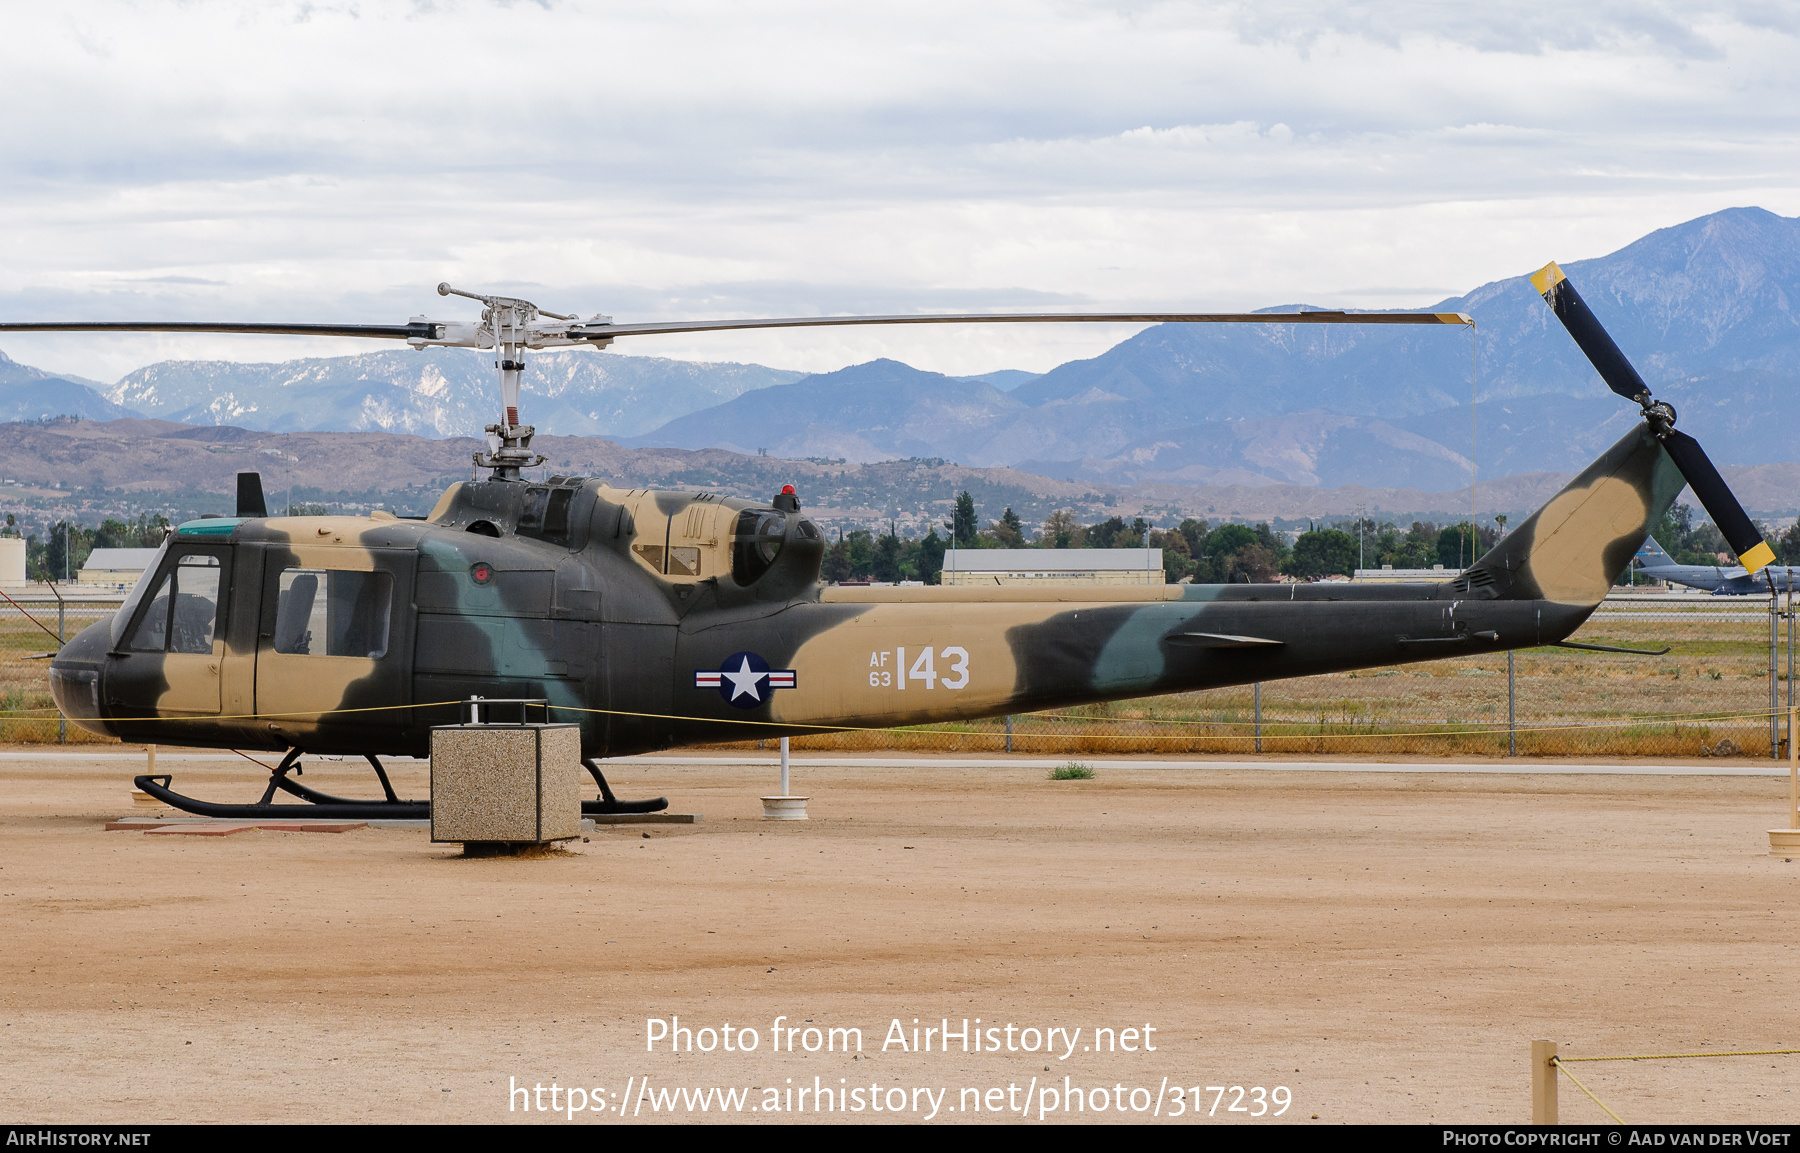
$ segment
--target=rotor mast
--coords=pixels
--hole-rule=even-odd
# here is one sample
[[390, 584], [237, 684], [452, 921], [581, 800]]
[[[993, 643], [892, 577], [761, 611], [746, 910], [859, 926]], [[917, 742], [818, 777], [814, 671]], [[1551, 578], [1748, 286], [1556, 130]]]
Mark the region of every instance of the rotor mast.
[[[540, 316], [560, 321], [574, 321], [574, 316], [549, 312], [524, 299], [470, 293], [441, 282], [436, 288], [440, 296], [458, 296], [482, 302], [485, 306], [472, 337], [474, 348], [493, 348], [501, 395], [500, 421], [485, 428], [488, 439], [488, 451], [472, 454], [476, 467], [490, 469], [495, 480], [519, 480], [520, 470], [542, 464], [547, 458], [530, 450], [536, 427], [520, 421], [519, 407], [525, 348], [542, 346], [546, 335], [537, 322]], [[595, 317], [596, 322], [611, 318]]]

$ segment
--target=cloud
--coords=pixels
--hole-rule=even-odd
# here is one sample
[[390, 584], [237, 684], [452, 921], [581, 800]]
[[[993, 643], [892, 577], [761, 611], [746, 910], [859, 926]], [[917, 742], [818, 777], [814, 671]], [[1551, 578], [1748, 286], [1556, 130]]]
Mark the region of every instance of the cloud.
[[[1060, 3], [671, 3], [185, 4], [95, 0], [15, 12], [0, 57], [9, 79], [0, 179], [0, 305], [8, 317], [387, 320], [452, 307], [429, 293], [438, 280], [497, 288], [524, 282], [546, 306], [639, 317], [1032, 306], [1245, 307], [1301, 298], [1329, 305], [1406, 304], [1404, 285], [1472, 285], [1560, 258], [1596, 255], [1678, 220], [1740, 202], [1800, 213], [1794, 17], [1769, 4], [1564, 5]], [[1046, 366], [1105, 346], [1099, 332], [895, 332], [686, 338], [640, 351], [826, 369], [884, 354], [951, 372]], [[120, 375], [151, 353], [265, 358], [292, 346], [208, 339], [31, 340], [7, 351], [90, 376]]]

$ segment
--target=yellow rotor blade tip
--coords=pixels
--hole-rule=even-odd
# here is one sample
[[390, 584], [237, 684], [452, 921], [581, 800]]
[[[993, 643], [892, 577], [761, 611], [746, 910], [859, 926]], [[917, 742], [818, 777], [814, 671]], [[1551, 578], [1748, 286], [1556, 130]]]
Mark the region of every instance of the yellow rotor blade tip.
[[1555, 285], [1566, 279], [1565, 275], [1555, 262], [1551, 262], [1529, 277], [1530, 281], [1535, 289], [1541, 294], [1548, 294]]
[[1753, 575], [1761, 569], [1775, 561], [1775, 555], [1766, 541], [1758, 544], [1740, 557], [1740, 561], [1746, 569], [1748, 574]]

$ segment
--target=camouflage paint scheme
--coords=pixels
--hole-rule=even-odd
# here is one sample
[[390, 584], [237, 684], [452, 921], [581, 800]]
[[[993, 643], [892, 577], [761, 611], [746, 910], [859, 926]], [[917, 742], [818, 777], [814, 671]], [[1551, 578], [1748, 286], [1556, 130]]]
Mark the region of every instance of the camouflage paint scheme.
[[[1375, 586], [1332, 583], [1049, 590], [1038, 588], [822, 588], [817, 581], [825, 540], [802, 514], [708, 493], [618, 489], [588, 478], [454, 484], [426, 520], [331, 517], [196, 521], [182, 525], [115, 620], [85, 629], [52, 662], [52, 688], [65, 715], [91, 732], [162, 744], [425, 756], [431, 726], [459, 720], [458, 702], [470, 697], [543, 697], [564, 708], [553, 719], [581, 723], [583, 754], [601, 757], [839, 727], [888, 726], [980, 717], [1540, 645], [1565, 638], [1586, 620], [1685, 481], [1648, 426], [1641, 423], [1469, 569], [1447, 582]], [[384, 656], [320, 656], [275, 651], [277, 579], [286, 567], [390, 573], [393, 595]], [[195, 551], [218, 557], [226, 575], [211, 653], [127, 652], [123, 646], [179, 554]], [[741, 559], [758, 545], [745, 530], [779, 515], [780, 537], [765, 540], [774, 559], [752, 580]]]

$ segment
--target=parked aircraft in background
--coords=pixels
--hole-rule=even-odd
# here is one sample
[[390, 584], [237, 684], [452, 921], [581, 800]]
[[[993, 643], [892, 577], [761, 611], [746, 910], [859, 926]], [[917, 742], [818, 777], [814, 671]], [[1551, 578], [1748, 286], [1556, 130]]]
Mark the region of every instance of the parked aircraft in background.
[[1715, 595], [1741, 595], [1768, 594], [1771, 580], [1777, 592], [1786, 593], [1793, 589], [1797, 574], [1794, 568], [1771, 565], [1752, 577], [1743, 566], [1701, 565], [1678, 564], [1651, 536], [1647, 538], [1634, 557], [1638, 572], [1647, 577], [1710, 591]]

